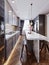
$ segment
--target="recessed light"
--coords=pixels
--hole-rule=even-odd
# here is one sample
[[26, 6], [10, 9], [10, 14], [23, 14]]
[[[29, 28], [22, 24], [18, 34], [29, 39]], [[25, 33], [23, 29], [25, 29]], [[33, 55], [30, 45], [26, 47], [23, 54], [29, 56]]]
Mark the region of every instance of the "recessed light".
[[12, 0], [12, 3], [16, 3], [14, 2], [16, 1]]

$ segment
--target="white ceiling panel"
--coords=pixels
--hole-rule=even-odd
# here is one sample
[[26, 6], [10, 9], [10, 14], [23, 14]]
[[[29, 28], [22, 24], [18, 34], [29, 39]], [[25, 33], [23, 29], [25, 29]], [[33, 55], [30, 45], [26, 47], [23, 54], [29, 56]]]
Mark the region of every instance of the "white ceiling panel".
[[15, 12], [21, 19], [31, 19], [31, 5], [29, 4], [33, 3], [32, 10], [32, 19], [34, 19], [37, 15], [42, 14], [48, 13], [49, 11], [49, 0], [14, 0], [15, 2], [16, 3], [12, 3], [12, 0], [8, 0]]

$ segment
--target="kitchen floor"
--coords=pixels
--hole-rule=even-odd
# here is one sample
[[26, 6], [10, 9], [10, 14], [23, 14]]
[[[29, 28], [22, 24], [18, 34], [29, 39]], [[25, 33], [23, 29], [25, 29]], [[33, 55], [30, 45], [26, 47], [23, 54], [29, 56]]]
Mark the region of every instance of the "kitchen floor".
[[[23, 37], [19, 36], [18, 40], [9, 58], [7, 61], [4, 65], [49, 65], [49, 52], [47, 50], [46, 55], [44, 50], [44, 48], [43, 51], [40, 53], [40, 63], [37, 63], [35, 56], [33, 52], [31, 53], [31, 55], [27, 55], [27, 59], [26, 62], [24, 62], [22, 63], [20, 62], [20, 58], [19, 58], [20, 57], [21, 43], [20, 42], [22, 41]], [[24, 56], [24, 59], [26, 56]], [[7, 63], [7, 64], [6, 64]]]
[[43, 50], [40, 55], [40, 63], [37, 63], [36, 59], [33, 53], [31, 56], [28, 56], [27, 61], [21, 65], [49, 65], [49, 52], [48, 52], [45, 54], [44, 50]]

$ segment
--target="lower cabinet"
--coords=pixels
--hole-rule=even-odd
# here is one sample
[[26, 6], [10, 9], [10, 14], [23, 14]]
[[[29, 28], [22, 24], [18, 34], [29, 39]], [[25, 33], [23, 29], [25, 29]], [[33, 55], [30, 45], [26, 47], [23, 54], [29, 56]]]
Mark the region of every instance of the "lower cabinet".
[[17, 34], [13, 36], [13, 47], [14, 47], [18, 39], [19, 35], [19, 33], [17, 33]]
[[8, 57], [9, 57], [11, 52], [17, 41], [19, 36], [19, 33], [17, 33], [17, 34], [13, 36], [7, 40], [6, 41], [6, 59], [8, 59]]
[[14, 35], [13, 38], [13, 48], [15, 46], [16, 42], [16, 35]]
[[13, 42], [11, 37], [10, 39], [6, 40], [6, 60], [8, 58], [11, 52], [13, 47]]

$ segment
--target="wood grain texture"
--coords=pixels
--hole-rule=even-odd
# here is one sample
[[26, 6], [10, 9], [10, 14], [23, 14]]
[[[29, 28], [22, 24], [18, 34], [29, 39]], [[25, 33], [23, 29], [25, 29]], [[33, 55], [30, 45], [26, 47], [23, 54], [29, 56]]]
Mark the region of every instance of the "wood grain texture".
[[28, 56], [27, 60], [24, 64], [23, 62], [22, 65], [49, 65], [49, 52], [47, 51], [45, 55], [45, 51], [44, 48], [42, 52], [40, 52], [40, 62], [38, 64], [34, 55], [34, 53], [31, 54], [31, 56]]
[[21, 37], [20, 35], [11, 53], [9, 57], [5, 63], [4, 65], [49, 65], [49, 52], [47, 50], [46, 55], [44, 50], [44, 48], [42, 52], [40, 52], [40, 63], [37, 63], [37, 61], [35, 57], [34, 52], [32, 52], [30, 56], [29, 54], [27, 57], [27, 59], [25, 63], [20, 62], [20, 53], [21, 47], [21, 43], [23, 39], [22, 35]]

